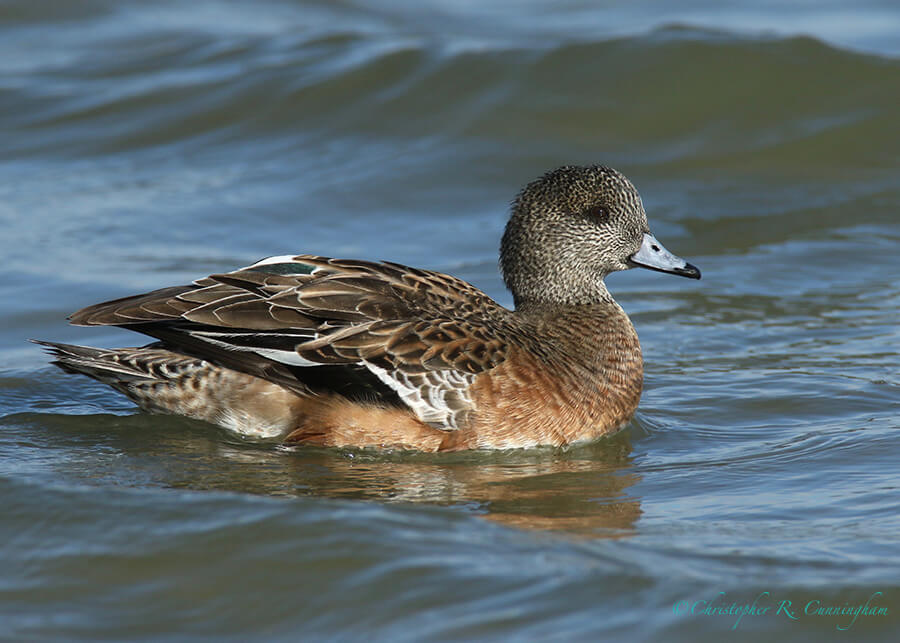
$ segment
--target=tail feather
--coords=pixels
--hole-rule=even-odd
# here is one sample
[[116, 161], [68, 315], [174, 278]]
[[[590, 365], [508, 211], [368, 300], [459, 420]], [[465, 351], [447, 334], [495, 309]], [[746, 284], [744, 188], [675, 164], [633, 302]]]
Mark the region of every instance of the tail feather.
[[37, 340], [30, 341], [43, 346], [55, 358], [52, 363], [69, 373], [83, 374], [110, 385], [170, 379], [201, 368], [206, 365], [203, 360], [173, 353], [162, 348], [157, 344], [136, 348], [105, 349]]
[[44, 341], [32, 340], [46, 349], [54, 358], [53, 363], [67, 372], [86, 375], [116, 389], [138, 404], [145, 411], [180, 415], [213, 423], [243, 435], [258, 438], [281, 437], [296, 428], [303, 401], [295, 392], [257, 377], [216, 365], [201, 359], [170, 350], [158, 343], [139, 348], [104, 349]]
[[137, 348], [113, 350], [37, 340], [29, 340], [44, 347], [46, 351], [55, 358], [52, 363], [68, 373], [83, 374], [106, 383], [154, 379], [148, 372], [122, 360], [122, 350], [133, 351], [142, 350]]

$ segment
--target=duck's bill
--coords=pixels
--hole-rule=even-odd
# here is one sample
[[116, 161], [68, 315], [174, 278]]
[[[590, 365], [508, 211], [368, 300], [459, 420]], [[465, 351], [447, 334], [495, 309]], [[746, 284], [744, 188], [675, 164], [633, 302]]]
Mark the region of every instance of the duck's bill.
[[681, 258], [672, 254], [651, 234], [645, 232], [640, 250], [629, 258], [630, 263], [634, 266], [682, 276], [694, 279], [700, 279], [701, 275], [699, 269]]

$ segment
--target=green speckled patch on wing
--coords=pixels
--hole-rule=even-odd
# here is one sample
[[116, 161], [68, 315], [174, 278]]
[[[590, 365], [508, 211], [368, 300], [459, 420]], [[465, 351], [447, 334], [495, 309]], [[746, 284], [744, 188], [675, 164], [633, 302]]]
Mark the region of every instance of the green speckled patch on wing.
[[308, 275], [313, 273], [316, 267], [305, 263], [293, 262], [288, 263], [275, 263], [252, 266], [246, 269], [256, 272], [260, 272], [269, 274], [286, 275]]

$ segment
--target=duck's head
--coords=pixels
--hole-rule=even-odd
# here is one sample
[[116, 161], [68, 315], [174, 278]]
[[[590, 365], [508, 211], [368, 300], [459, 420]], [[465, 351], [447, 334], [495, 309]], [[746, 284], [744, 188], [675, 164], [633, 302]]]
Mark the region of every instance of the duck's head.
[[651, 233], [639, 193], [629, 180], [616, 170], [601, 166], [565, 166], [548, 173], [527, 185], [513, 202], [512, 213], [502, 238], [500, 264], [505, 283], [513, 294], [517, 306], [536, 303], [565, 304], [587, 304], [611, 300], [603, 280], [610, 272], [640, 267], [696, 279], [700, 279], [700, 270], [667, 251]]

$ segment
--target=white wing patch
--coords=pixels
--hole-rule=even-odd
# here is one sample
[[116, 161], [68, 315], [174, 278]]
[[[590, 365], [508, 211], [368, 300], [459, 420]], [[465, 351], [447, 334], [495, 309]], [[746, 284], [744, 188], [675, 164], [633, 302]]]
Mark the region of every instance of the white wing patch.
[[476, 375], [450, 369], [431, 371], [418, 374], [408, 374], [398, 370], [388, 370], [364, 361], [363, 365], [394, 391], [421, 421], [442, 429], [459, 429], [473, 406], [468, 390]]
[[[295, 350], [287, 349], [278, 349], [241, 345], [226, 341], [228, 337], [236, 337], [247, 338], [246, 332], [242, 334], [226, 332], [204, 331], [190, 331], [191, 335], [211, 344], [236, 352], [247, 352], [254, 353], [277, 362], [294, 366], [308, 367], [319, 366], [324, 364], [303, 358]], [[297, 345], [308, 339], [295, 335], [290, 336], [298, 338]], [[272, 333], [266, 333], [266, 336], [272, 336]]]
[[280, 255], [278, 256], [271, 256], [260, 260], [246, 267], [239, 269], [242, 270], [246, 270], [266, 265], [293, 263], [297, 260], [295, 255]]

